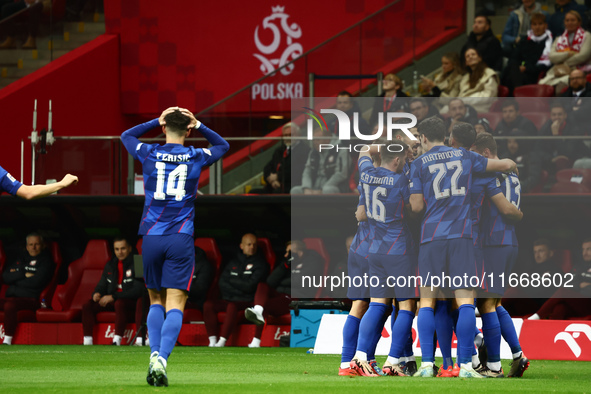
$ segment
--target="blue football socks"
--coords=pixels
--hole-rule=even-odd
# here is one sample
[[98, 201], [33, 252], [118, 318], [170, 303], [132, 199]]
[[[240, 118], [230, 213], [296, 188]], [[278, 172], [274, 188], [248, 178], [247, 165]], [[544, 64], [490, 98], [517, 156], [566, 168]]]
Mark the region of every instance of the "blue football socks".
[[453, 323], [451, 314], [449, 310], [449, 302], [447, 301], [438, 300], [436, 303], [435, 318], [435, 326], [440, 349], [443, 357], [443, 368], [446, 369], [450, 366], [453, 366], [451, 354], [453, 333]]
[[417, 321], [418, 331], [421, 348], [422, 358], [422, 362], [429, 362], [433, 363], [434, 359], [433, 355], [434, 351], [434, 343], [433, 339], [435, 331], [435, 321], [433, 308], [428, 307], [424, 307], [419, 310]]
[[344, 363], [349, 363], [353, 358], [357, 347], [357, 343], [359, 332], [360, 319], [352, 315], [348, 315], [345, 324], [343, 328], [343, 342], [341, 362]]
[[150, 305], [149, 312], [147, 318], [147, 326], [150, 345], [151, 353], [160, 351], [161, 343], [161, 332], [162, 328], [165, 318], [166, 313], [165, 309], [162, 305], [158, 304]]
[[167, 312], [165, 321], [162, 326], [159, 357], [161, 357], [165, 360], [167, 360], [175, 345], [182, 327], [183, 313], [180, 309], [172, 309]]

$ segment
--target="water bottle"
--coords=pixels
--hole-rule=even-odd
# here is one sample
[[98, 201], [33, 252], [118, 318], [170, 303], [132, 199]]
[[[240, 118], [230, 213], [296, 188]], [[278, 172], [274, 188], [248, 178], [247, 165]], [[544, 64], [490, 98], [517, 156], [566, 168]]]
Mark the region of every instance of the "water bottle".
[[47, 309], [48, 307], [44, 298], [41, 301], [41, 308]]

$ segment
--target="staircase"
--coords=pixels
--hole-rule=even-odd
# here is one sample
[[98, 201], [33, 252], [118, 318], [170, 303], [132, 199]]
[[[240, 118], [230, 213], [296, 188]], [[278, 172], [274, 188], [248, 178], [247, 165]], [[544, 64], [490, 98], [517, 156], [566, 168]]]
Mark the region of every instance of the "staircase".
[[54, 33], [53, 36], [47, 35], [41, 36], [37, 38], [37, 49], [33, 50], [28, 50], [20, 48], [21, 42], [19, 41], [17, 49], [0, 50], [0, 89], [5, 87], [15, 81], [47, 65], [52, 61], [82, 45], [105, 33], [104, 14], [95, 13], [90, 15], [85, 15], [80, 22], [61, 22], [55, 30], [60, 30], [60, 33]]

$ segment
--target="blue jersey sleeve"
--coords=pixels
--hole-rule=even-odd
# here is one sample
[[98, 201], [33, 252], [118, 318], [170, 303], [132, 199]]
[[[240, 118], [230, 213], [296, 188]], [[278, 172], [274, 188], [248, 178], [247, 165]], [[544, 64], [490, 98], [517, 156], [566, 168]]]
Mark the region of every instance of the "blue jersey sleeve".
[[371, 168], [375, 168], [373, 166], [373, 162], [371, 158], [367, 156], [363, 156], [358, 159], [358, 166], [359, 174], [360, 174], [364, 171], [366, 171]]
[[207, 140], [213, 147], [202, 149], [204, 156], [204, 165], [207, 166], [212, 164], [218, 160], [228, 151], [230, 146], [226, 140], [225, 140], [218, 134], [201, 123], [200, 127], [197, 129]]
[[418, 160], [414, 160], [411, 165], [409, 190], [410, 194], [423, 194], [422, 181], [420, 177], [421, 173], [421, 166]]
[[[407, 205], [409, 204], [410, 194], [410, 190], [408, 186], [404, 186], [400, 188], [402, 199], [405, 205]], [[406, 185], [408, 184], [408, 180], [406, 176], [403, 173], [402, 175], [403, 179], [403, 183], [401, 184]]]
[[484, 157], [477, 153], [470, 151], [466, 151], [472, 163], [472, 170], [474, 174], [478, 174], [487, 172], [486, 171], [487, 166], [488, 162], [488, 159]]
[[5, 191], [15, 196], [17, 192], [22, 185], [22, 183], [17, 180], [9, 173], [4, 169], [0, 166], [0, 192]]
[[159, 126], [159, 119], [155, 119], [127, 130], [121, 135], [121, 139], [125, 147], [134, 159], [138, 160], [143, 163], [143, 162], [148, 155], [151, 149], [151, 145], [147, 145], [140, 142], [138, 138], [155, 127]]
[[358, 188], [358, 190], [360, 194], [358, 205], [359, 206], [364, 206], [366, 205], [365, 200], [365, 194], [362, 186], [361, 183], [359, 183]]
[[489, 198], [494, 196], [500, 193], [502, 193], [502, 191], [499, 186], [501, 186], [497, 183], [499, 182], [497, 178], [495, 177], [491, 177], [485, 186], [485, 196]]

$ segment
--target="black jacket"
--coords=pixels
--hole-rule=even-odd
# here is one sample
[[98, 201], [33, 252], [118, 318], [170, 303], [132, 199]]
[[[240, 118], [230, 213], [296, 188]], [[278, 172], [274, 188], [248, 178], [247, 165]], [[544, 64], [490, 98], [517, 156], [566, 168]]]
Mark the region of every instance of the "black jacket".
[[[18, 257], [16, 261], [6, 265], [3, 275], [3, 280], [5, 284], [9, 286], [6, 292], [6, 297], [33, 298], [38, 298], [43, 289], [48, 285], [52, 278], [55, 266], [50, 254], [48, 250], [44, 250], [38, 255], [32, 258], [26, 250]], [[28, 278], [24, 275], [28, 272], [35, 275]], [[10, 272], [12, 268], [15, 272]]]
[[142, 296], [144, 285], [142, 281], [135, 278], [134, 261], [132, 253], [123, 262], [123, 274], [121, 286], [122, 291], [118, 293], [118, 281], [119, 277], [118, 264], [119, 261], [116, 256], [106, 263], [103, 273], [93, 293], [99, 293], [101, 296], [110, 295], [115, 299], [136, 299]]
[[301, 185], [302, 176], [310, 150], [308, 143], [304, 141], [294, 141], [294, 145], [289, 148], [282, 142], [275, 150], [271, 159], [264, 167], [264, 176], [265, 180], [272, 173], [277, 173], [278, 179], [281, 184], [281, 188], [276, 190], [272, 188], [268, 183], [265, 189], [266, 193], [289, 193], [292, 187]]
[[291, 278], [294, 284], [293, 288], [292, 297], [297, 298], [315, 298], [317, 288], [302, 287], [302, 276], [310, 276], [312, 279], [312, 283], [314, 283], [314, 277], [316, 278], [315, 282], [318, 283], [319, 277], [324, 276], [324, 271], [325, 261], [320, 254], [313, 250], [304, 250], [304, 253], [301, 258], [295, 255], [291, 263]]
[[[512, 159], [517, 165], [519, 172], [519, 178], [521, 186], [521, 193], [527, 193], [540, 182], [543, 164], [543, 159], [542, 157], [543, 153], [533, 150], [531, 152], [525, 153], [518, 153], [513, 155], [508, 153], [499, 157]], [[520, 144], [525, 141], [519, 141]]]
[[211, 263], [207, 259], [206, 254], [200, 247], [195, 247], [195, 267], [189, 294], [189, 301], [194, 304], [195, 304], [198, 309], [202, 309], [203, 304], [207, 297], [208, 291], [213, 281], [215, 269]]
[[370, 134], [373, 130], [373, 128], [378, 122], [378, 117], [380, 112], [384, 113], [383, 117], [383, 121], [386, 122], [387, 121], [386, 114], [388, 112], [409, 112], [409, 100], [408, 95], [401, 90], [396, 91], [396, 97], [393, 102], [389, 105], [384, 103], [385, 92], [378, 97], [376, 97], [373, 108], [371, 114], [369, 122]]
[[587, 82], [583, 91], [578, 95], [579, 99], [574, 99], [573, 90], [569, 87], [561, 97], [565, 97], [564, 99], [560, 99], [567, 109], [570, 118], [576, 123], [578, 128], [587, 128], [587, 124], [591, 121], [591, 83]]
[[503, 52], [500, 41], [495, 36], [490, 28], [482, 37], [479, 41], [476, 36], [472, 31], [469, 35], [467, 41], [461, 49], [460, 58], [462, 66], [465, 67], [465, 52], [470, 48], [475, 48], [482, 57], [482, 59], [488, 66], [496, 71], [500, 71], [502, 69], [503, 57]]
[[219, 286], [221, 293], [221, 298], [226, 301], [247, 302], [253, 302], [258, 283], [264, 281], [269, 272], [269, 266], [262, 256], [258, 254], [248, 257], [240, 251], [234, 259], [228, 262], [224, 268], [219, 280]]
[[[474, 126], [478, 121], [478, 114], [474, 107], [470, 106], [472, 105], [465, 104], [466, 110], [466, 115], [462, 118], [458, 120], [461, 122], [465, 122], [470, 124]], [[449, 130], [450, 127], [452, 122], [452, 118], [448, 117], [445, 121], [446, 131], [446, 135], [449, 135], [450, 131]]]
[[286, 294], [291, 294], [291, 262], [286, 260], [276, 266], [269, 276], [267, 280], [267, 284], [278, 292]]
[[[560, 140], [557, 135], [556, 140], [540, 140], [537, 149], [543, 152], [546, 160], [550, 160], [555, 157], [563, 155], [574, 161], [583, 157], [590, 157], [591, 153], [589, 149], [581, 140]], [[569, 115], [561, 135], [568, 136], [572, 136], [583, 135], [583, 133], [571, 119]], [[551, 129], [552, 121], [548, 120], [540, 129], [539, 135], [544, 136], [552, 136], [552, 133]]]
[[538, 132], [536, 127], [533, 122], [519, 114], [513, 123], [509, 124], [502, 120], [500, 121], [494, 133], [495, 136], [536, 136]]

